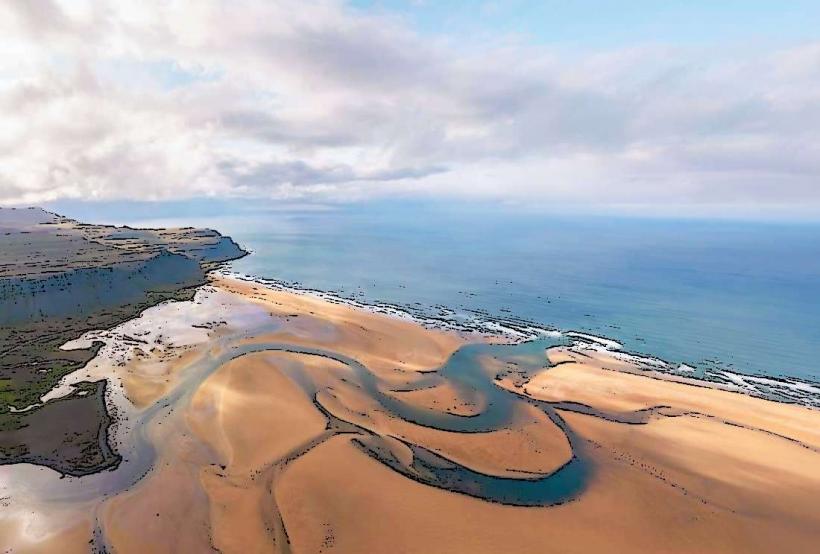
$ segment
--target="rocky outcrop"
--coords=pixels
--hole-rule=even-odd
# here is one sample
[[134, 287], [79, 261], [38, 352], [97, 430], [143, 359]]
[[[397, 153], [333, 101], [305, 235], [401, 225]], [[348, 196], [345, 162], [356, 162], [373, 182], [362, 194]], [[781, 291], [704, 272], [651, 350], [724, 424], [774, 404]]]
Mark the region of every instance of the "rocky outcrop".
[[87, 389], [48, 403], [39, 401], [63, 376], [82, 367], [96, 354], [96, 349], [64, 351], [58, 347], [88, 330], [112, 327], [139, 314], [143, 310], [164, 300], [190, 298], [194, 288], [206, 282], [207, 272], [225, 262], [242, 256], [246, 253], [229, 238], [209, 229], [143, 229], [83, 224], [38, 208], [24, 209], [0, 209], [0, 463], [32, 462], [42, 464], [72, 475], [82, 475], [114, 465], [120, 458], [106, 444], [105, 435], [110, 418], [101, 399], [103, 384], [87, 383]]

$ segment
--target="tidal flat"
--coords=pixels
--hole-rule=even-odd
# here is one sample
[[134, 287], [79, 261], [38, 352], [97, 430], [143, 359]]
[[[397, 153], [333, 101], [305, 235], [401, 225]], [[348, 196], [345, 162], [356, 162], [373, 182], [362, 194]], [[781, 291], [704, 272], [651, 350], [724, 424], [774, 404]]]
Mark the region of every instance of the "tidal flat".
[[105, 399], [116, 418], [111, 431], [112, 448], [123, 457], [118, 467], [81, 477], [64, 477], [51, 469], [25, 464], [0, 466], [0, 533], [11, 552], [73, 551], [154, 552], [592, 552], [740, 552], [811, 551], [820, 539], [820, 516], [814, 508], [820, 489], [820, 414], [816, 409], [756, 398], [704, 382], [661, 373], [572, 337], [553, 335], [523, 342], [475, 331], [437, 328], [400, 315], [380, 313], [310, 293], [215, 274], [190, 300], [160, 304], [109, 330], [93, 331], [62, 346], [67, 351], [99, 344], [95, 357], [82, 369], [63, 378], [52, 396], [67, 394], [75, 383], [107, 380]]

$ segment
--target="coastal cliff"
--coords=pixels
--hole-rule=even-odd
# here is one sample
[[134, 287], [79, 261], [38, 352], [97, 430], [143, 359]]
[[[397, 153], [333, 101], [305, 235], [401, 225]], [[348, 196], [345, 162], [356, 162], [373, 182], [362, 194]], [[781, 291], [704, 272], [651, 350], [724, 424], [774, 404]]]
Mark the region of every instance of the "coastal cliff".
[[89, 330], [114, 327], [151, 306], [167, 300], [191, 298], [194, 288], [204, 283], [208, 272], [223, 263], [246, 254], [235, 242], [213, 230], [188, 228], [174, 229], [142, 229], [84, 224], [38, 208], [18, 209], [0, 208], [0, 407], [0, 464], [25, 462], [38, 463], [71, 475], [83, 475], [116, 465], [120, 457], [108, 446], [106, 432], [111, 420], [104, 403], [104, 382], [83, 383], [66, 397], [43, 403], [40, 399], [66, 375], [82, 367], [97, 353], [98, 344], [86, 349], [63, 351], [59, 346]]

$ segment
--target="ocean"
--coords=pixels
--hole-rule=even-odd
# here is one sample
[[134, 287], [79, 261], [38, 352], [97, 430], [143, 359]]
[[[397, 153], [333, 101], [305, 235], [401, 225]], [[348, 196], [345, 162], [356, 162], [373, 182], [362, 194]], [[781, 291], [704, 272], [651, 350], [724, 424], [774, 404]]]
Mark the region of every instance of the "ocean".
[[332, 207], [283, 209], [262, 205], [203, 210], [172, 208], [91, 212], [88, 203], [54, 207], [67, 215], [91, 222], [156, 226], [179, 225], [209, 226], [231, 236], [253, 254], [232, 264], [232, 272], [272, 279], [294, 286], [316, 289], [365, 303], [390, 303], [415, 313], [459, 319], [510, 320], [566, 331], [577, 331], [618, 341], [626, 351], [659, 358], [677, 367], [681, 364], [699, 374], [718, 371], [820, 382], [820, 225], [559, 215], [492, 206], [381, 202]]

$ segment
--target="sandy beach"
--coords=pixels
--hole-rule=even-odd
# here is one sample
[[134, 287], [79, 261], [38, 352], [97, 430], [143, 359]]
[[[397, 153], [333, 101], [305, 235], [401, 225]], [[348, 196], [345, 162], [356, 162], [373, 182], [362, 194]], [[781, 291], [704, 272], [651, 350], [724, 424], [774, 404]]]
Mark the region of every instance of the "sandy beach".
[[[122, 343], [130, 328], [107, 334], [108, 343], [85, 373], [107, 376], [119, 421], [114, 436], [125, 460], [118, 469], [89, 477], [60, 479], [52, 470], [21, 465], [0, 467], [0, 496], [5, 497], [0, 530], [10, 552], [43, 552], [59, 543], [61, 551], [87, 551], [89, 544], [113, 552], [580, 552], [809, 552], [820, 542], [820, 411], [759, 399], [689, 380], [644, 371], [605, 353], [546, 343], [499, 345], [498, 337], [430, 328], [408, 318], [385, 315], [305, 293], [270, 287], [222, 276], [200, 290], [194, 300], [150, 309], [131, 325], [159, 330], [141, 343]], [[20, 486], [24, 470], [34, 485]]]
[[0, 543], [2, 554], [820, 554], [820, 1], [382, 0], [0, 0]]

